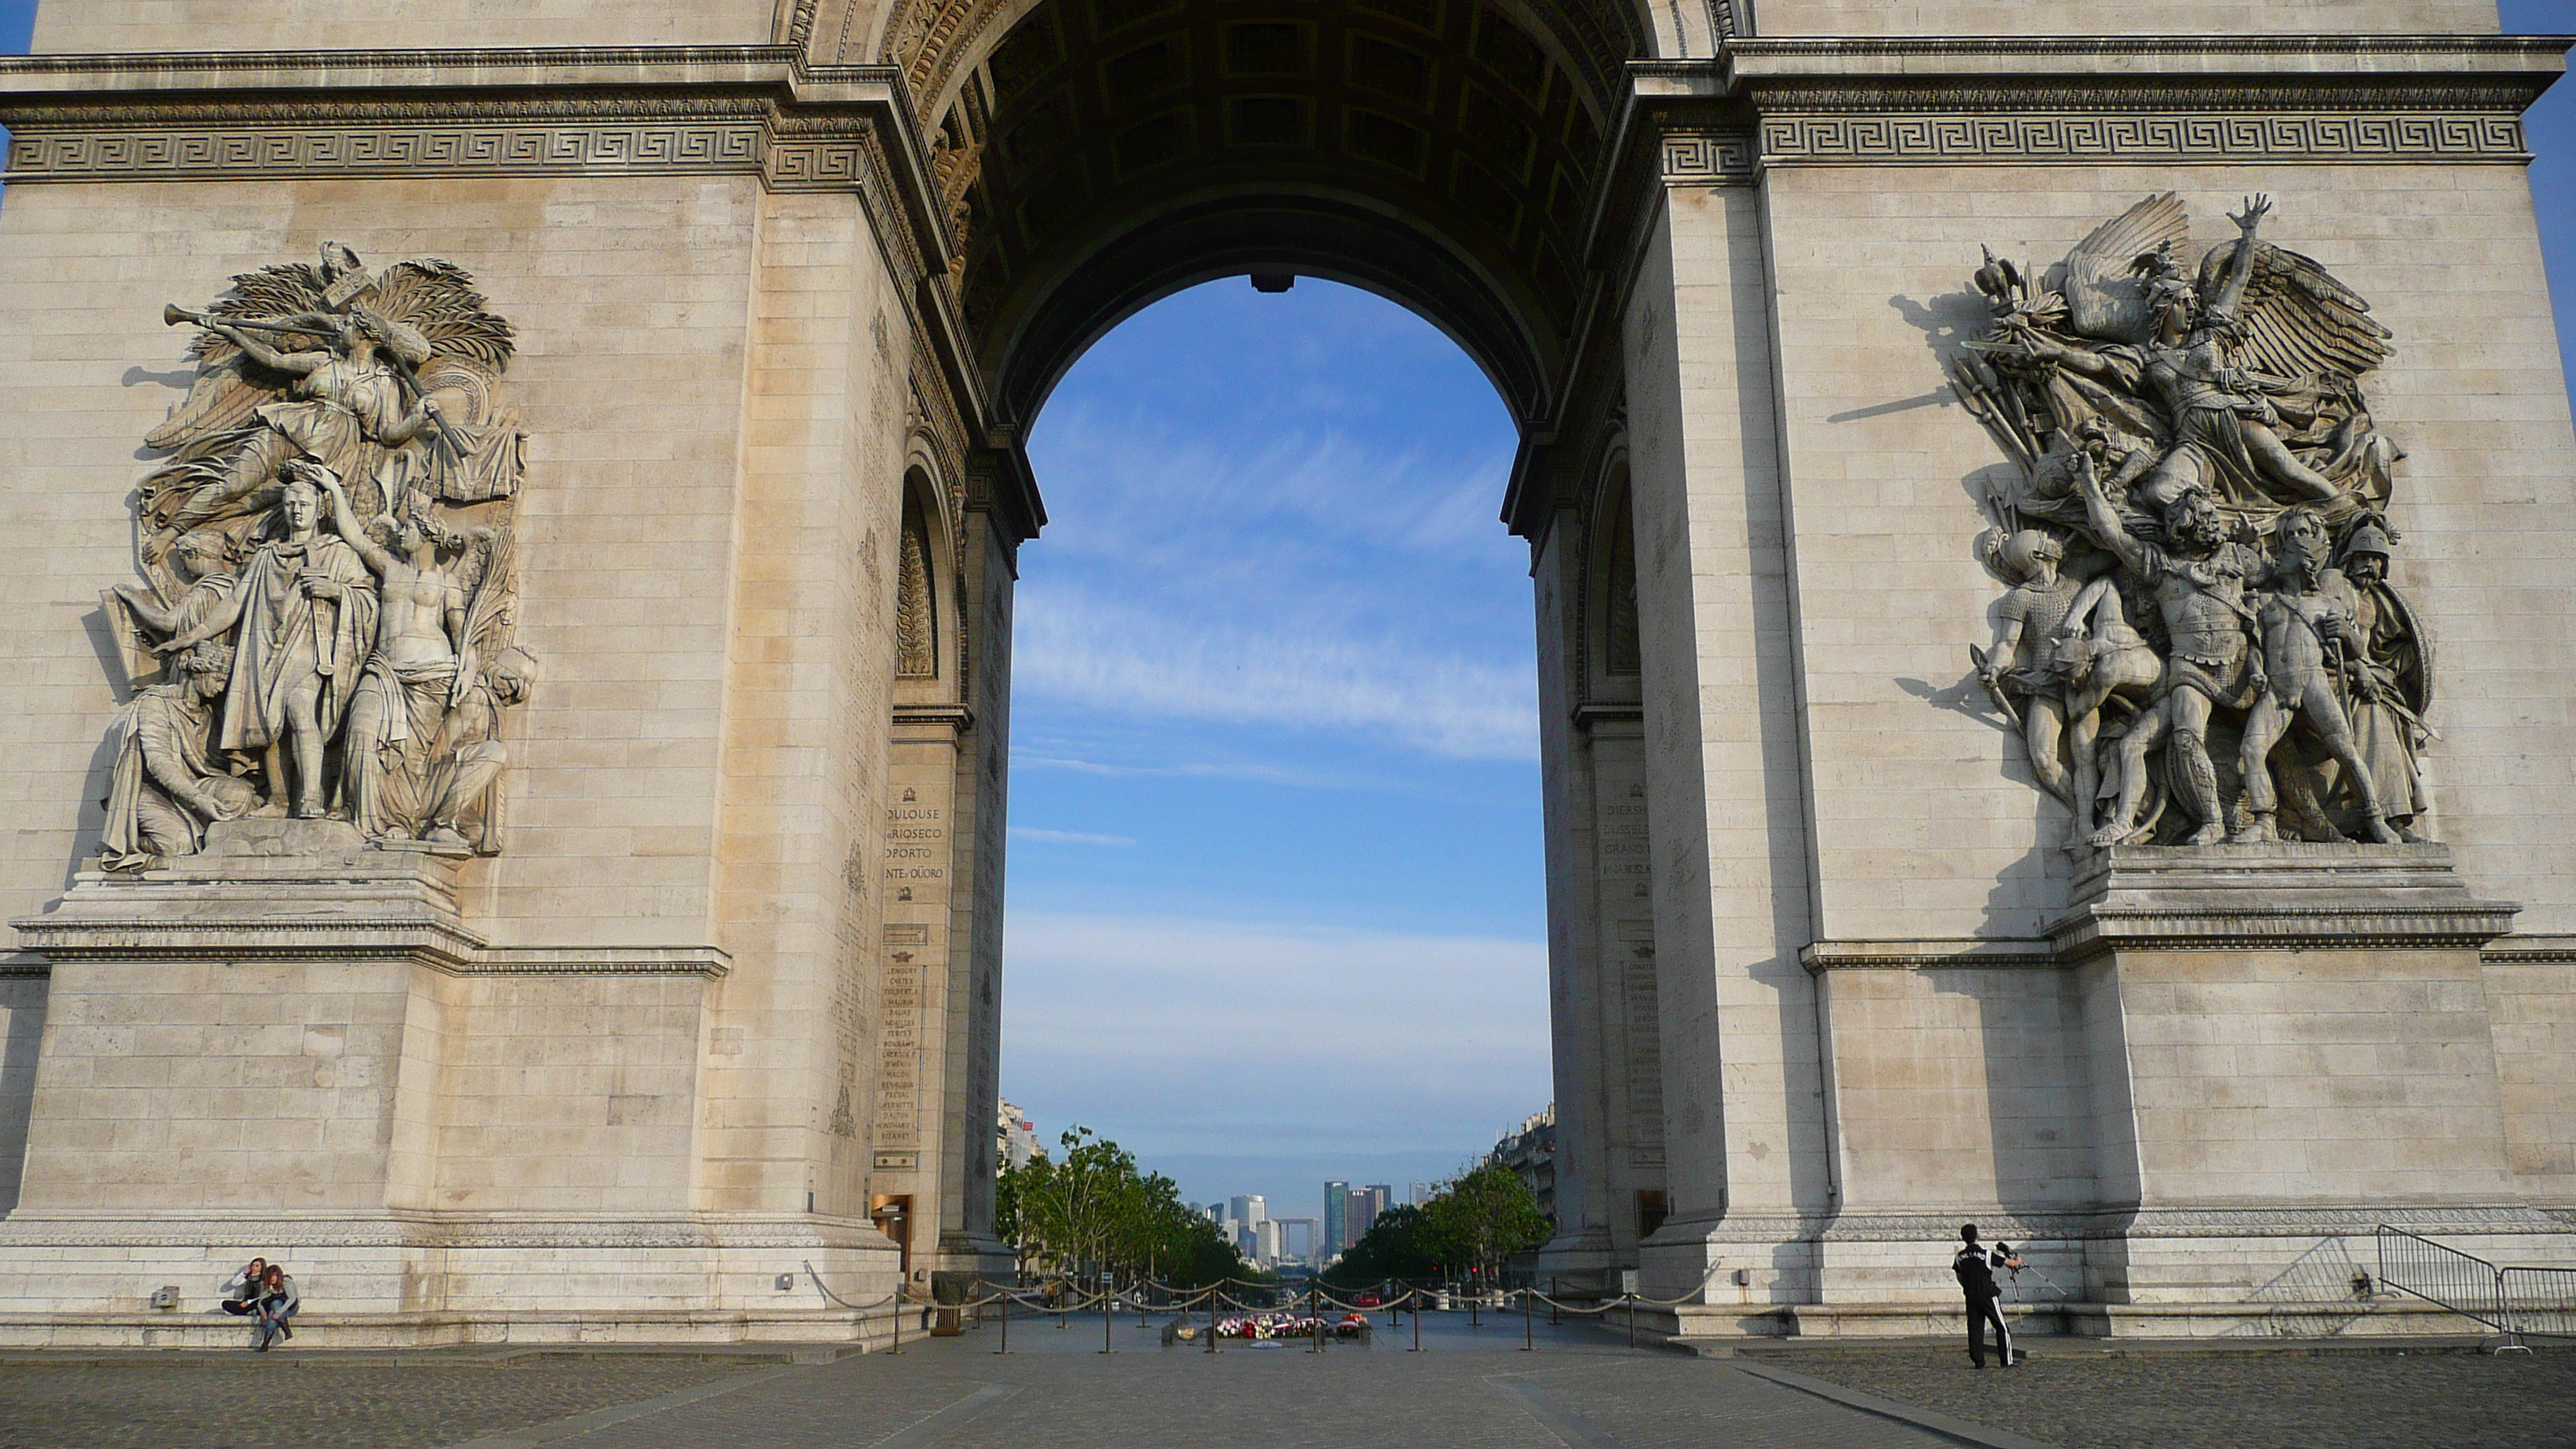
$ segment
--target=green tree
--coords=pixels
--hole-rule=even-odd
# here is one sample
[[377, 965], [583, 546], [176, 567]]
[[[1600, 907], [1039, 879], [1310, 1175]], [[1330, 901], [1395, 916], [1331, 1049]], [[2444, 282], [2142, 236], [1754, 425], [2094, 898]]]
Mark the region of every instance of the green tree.
[[1415, 1280], [1439, 1277], [1446, 1266], [1436, 1257], [1425, 1235], [1424, 1208], [1411, 1205], [1394, 1205], [1379, 1214], [1359, 1241], [1343, 1252], [1321, 1276], [1328, 1285], [1340, 1288], [1358, 1288], [1390, 1279]]
[[1014, 1246], [1023, 1267], [1042, 1263], [1060, 1271], [1130, 1277], [1149, 1274], [1180, 1287], [1195, 1287], [1228, 1276], [1250, 1276], [1235, 1247], [1210, 1220], [1179, 1200], [1175, 1183], [1166, 1175], [1141, 1172], [1131, 1152], [1079, 1125], [1060, 1135], [1061, 1158], [1035, 1157], [1024, 1167], [997, 1175], [995, 1232]]
[[1423, 1205], [1421, 1235], [1430, 1255], [1447, 1266], [1473, 1269], [1489, 1276], [1498, 1274], [1510, 1256], [1543, 1245], [1552, 1228], [1527, 1184], [1505, 1166], [1489, 1161], [1459, 1176]]

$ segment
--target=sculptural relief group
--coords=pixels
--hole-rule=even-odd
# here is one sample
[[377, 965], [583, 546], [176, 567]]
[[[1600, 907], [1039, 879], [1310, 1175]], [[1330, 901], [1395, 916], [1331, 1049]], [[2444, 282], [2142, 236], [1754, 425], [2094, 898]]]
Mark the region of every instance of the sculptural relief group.
[[157, 661], [159, 680], [140, 687], [120, 718], [101, 857], [108, 869], [139, 869], [202, 849], [210, 826], [251, 815], [343, 820], [375, 844], [459, 854], [500, 849], [501, 712], [527, 700], [537, 660], [517, 643], [513, 515], [523, 467], [523, 434], [495, 396], [513, 350], [513, 329], [485, 310], [468, 274], [442, 261], [409, 261], [372, 273], [348, 248], [327, 244], [317, 265], [280, 265], [234, 278], [232, 293], [202, 312], [170, 306], [164, 320], [200, 327], [191, 391], [146, 443], [168, 454], [137, 488], [142, 582], [116, 585], [105, 600], [135, 659]]
[[1972, 659], [1988, 694], [2019, 733], [2036, 780], [2074, 815], [2070, 845], [2419, 839], [2428, 819], [2419, 758], [2430, 739], [2431, 645], [2389, 575], [2399, 536], [2385, 515], [2403, 452], [2377, 431], [2360, 384], [2390, 353], [2388, 331], [2317, 261], [2260, 239], [2269, 200], [2253, 196], [2233, 217], [2239, 236], [2191, 262], [2185, 208], [2167, 192], [2100, 226], [2044, 277], [1988, 253], [1974, 280], [1995, 321], [1950, 362], [1954, 389], [2016, 465], [1989, 498], [1993, 526], [1981, 544], [1988, 565], [2008, 584], [1992, 648]]

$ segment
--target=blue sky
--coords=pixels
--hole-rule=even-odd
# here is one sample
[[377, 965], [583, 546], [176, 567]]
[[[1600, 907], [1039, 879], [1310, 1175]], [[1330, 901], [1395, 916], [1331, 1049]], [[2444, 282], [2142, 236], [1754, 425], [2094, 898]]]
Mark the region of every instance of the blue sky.
[[[1136, 315], [1082, 357], [1035, 424], [1030, 445], [1055, 523], [1023, 551], [1013, 749], [1003, 1088], [1048, 1135], [1076, 1120], [1118, 1137], [1198, 1199], [1261, 1191], [1280, 1215], [1314, 1215], [1325, 1177], [1404, 1185], [1450, 1172], [1550, 1096], [1532, 626], [1526, 549], [1494, 520], [1514, 443], [1505, 410], [1473, 365], [1438, 332], [1390, 302], [1311, 279], [1270, 297], [1235, 279], [1186, 291]], [[2567, 82], [2531, 112], [2532, 172], [2558, 316], [2576, 314], [2576, 89]], [[2508, 30], [2576, 32], [2576, 0], [2508, 0]], [[32, 0], [0, 0], [0, 52], [26, 48]]]
[[1239, 277], [1185, 291], [1133, 317], [1083, 356], [1036, 421], [1030, 448], [1054, 523], [1023, 551], [1015, 663], [1003, 1089], [1049, 1133], [1075, 1118], [1118, 1138], [1201, 1200], [1260, 1191], [1281, 1214], [1314, 1215], [1324, 1178], [1404, 1184], [1445, 1175], [1550, 1096], [1535, 679], [1528, 550], [1495, 520], [1516, 437], [1495, 391], [1454, 343], [1411, 313], [1367, 293], [1311, 279], [1266, 296]]

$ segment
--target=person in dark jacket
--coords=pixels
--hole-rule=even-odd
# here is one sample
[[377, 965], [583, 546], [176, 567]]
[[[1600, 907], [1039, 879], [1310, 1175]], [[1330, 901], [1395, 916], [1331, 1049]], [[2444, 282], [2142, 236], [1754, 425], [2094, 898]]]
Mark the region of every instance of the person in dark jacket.
[[1995, 1268], [2018, 1269], [2025, 1264], [2004, 1242], [1990, 1248], [1980, 1245], [1978, 1229], [1973, 1223], [1961, 1227], [1962, 1246], [1954, 1256], [1953, 1271], [1965, 1295], [1968, 1324], [1969, 1350], [1975, 1368], [1985, 1367], [1984, 1329], [1991, 1322], [2005, 1368], [2017, 1365], [2010, 1335], [1999, 1309], [2000, 1288], [1994, 1276]]
[[223, 1297], [217, 1306], [220, 1312], [245, 1317], [255, 1312], [266, 1263], [265, 1258], [255, 1257], [223, 1285]]

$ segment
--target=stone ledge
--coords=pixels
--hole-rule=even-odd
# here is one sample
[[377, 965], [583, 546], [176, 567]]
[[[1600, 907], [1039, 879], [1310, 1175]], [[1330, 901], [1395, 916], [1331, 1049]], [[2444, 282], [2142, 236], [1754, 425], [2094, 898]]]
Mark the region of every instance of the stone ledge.
[[2435, 843], [2384, 845], [2279, 842], [2205, 846], [2119, 846], [2096, 852], [2077, 869], [2071, 910], [2047, 931], [2062, 960], [2079, 964], [2119, 950], [2443, 949], [2480, 947], [2510, 931], [2517, 904], [2479, 900], [2457, 879], [2448, 847]]
[[1857, 969], [1930, 969], [1934, 968], [2051, 969], [2060, 965], [2054, 946], [2046, 940], [2021, 938], [1953, 938], [1943, 939], [1816, 941], [1800, 949], [1800, 962], [1810, 973]]
[[[890, 1340], [892, 1323], [885, 1311], [866, 1314], [836, 1309], [780, 1310], [501, 1311], [490, 1313], [297, 1313], [297, 1338], [275, 1351], [286, 1354], [476, 1345], [587, 1349], [633, 1346], [768, 1344], [789, 1345], [840, 1344], [865, 1353]], [[245, 1318], [175, 1311], [134, 1313], [0, 1313], [0, 1348], [88, 1349], [241, 1350], [253, 1331]]]

